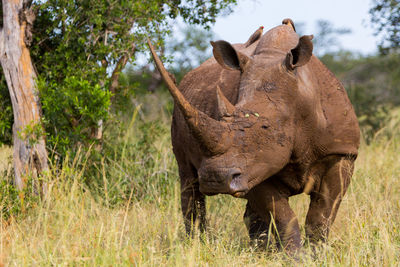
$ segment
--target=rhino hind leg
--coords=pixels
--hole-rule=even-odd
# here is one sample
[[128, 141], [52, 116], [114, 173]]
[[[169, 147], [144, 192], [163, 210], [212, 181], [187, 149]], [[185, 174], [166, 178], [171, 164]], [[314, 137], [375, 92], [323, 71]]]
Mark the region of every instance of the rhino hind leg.
[[198, 226], [201, 232], [205, 232], [206, 228], [206, 216], [205, 195], [199, 191], [199, 185], [197, 175], [197, 170], [194, 169], [194, 167], [185, 164], [184, 166], [179, 166], [179, 172], [181, 180], [181, 206], [185, 225], [186, 233], [191, 236], [195, 227]]
[[324, 174], [322, 175], [320, 185], [310, 193], [311, 200], [306, 219], [306, 235], [311, 243], [316, 243], [320, 241], [325, 242], [328, 238], [330, 227], [334, 221], [342, 199], [348, 187], [353, 171], [355, 158], [350, 156], [333, 155], [326, 158], [325, 160], [327, 168]]

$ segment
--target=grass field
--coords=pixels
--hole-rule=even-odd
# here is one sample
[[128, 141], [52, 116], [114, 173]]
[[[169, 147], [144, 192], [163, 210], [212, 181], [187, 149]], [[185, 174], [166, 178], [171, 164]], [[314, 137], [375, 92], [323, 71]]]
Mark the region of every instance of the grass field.
[[[1, 205], [2, 209], [0, 231], [0, 266], [182, 266], [289, 266], [293, 265], [312, 266], [399, 266], [400, 258], [400, 139], [398, 122], [394, 122], [381, 131], [369, 145], [362, 143], [353, 179], [332, 229], [328, 244], [320, 246], [314, 255], [308, 247], [304, 248], [304, 253], [296, 263], [282, 252], [257, 250], [251, 247], [242, 219], [245, 201], [222, 195], [207, 198], [210, 229], [206, 236], [187, 239], [184, 234], [184, 228], [180, 210], [180, 197], [176, 163], [171, 150], [168, 123], [154, 123], [147, 125], [145, 129], [135, 122], [135, 115], [128, 131], [119, 133], [116, 141], [121, 144], [112, 156], [104, 156], [97, 168], [102, 175], [96, 187], [88, 188], [83, 170], [88, 167], [84, 153], [78, 153], [75, 159], [51, 174], [47, 195], [42, 199], [19, 198], [13, 202], [3, 195]], [[300, 195], [291, 199], [291, 205], [298, 215], [304, 236], [304, 222], [308, 204], [308, 196]], [[6, 156], [11, 154], [10, 148], [1, 147], [0, 152], [1, 162], [0, 171], [7, 169]], [[3, 179], [8, 179], [9, 174], [3, 172]], [[16, 207], [17, 213], [9, 212]], [[142, 143], [150, 137], [150, 142]]]

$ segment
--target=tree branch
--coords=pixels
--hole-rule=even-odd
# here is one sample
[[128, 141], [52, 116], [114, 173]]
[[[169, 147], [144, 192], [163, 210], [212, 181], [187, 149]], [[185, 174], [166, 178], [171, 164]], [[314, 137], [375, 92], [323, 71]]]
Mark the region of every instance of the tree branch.
[[29, 47], [31, 45], [33, 37], [32, 34], [33, 24], [36, 18], [36, 14], [37, 10], [33, 10], [35, 9], [31, 6], [31, 1], [24, 1], [23, 6], [23, 7], [19, 12], [19, 22], [21, 25], [25, 25], [25, 29], [24, 40], [25, 44]]
[[132, 51], [126, 52], [121, 56], [116, 65], [112, 73], [111, 77], [111, 81], [109, 90], [114, 94], [115, 94], [119, 83], [119, 77], [122, 70], [124, 68], [128, 61], [130, 57], [134, 54], [136, 47], [135, 43], [134, 45], [133, 43], [131, 50]]

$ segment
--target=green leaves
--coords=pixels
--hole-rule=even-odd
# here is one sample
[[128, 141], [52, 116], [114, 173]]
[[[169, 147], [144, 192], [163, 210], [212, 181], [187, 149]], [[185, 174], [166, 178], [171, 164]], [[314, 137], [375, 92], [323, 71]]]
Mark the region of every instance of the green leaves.
[[[81, 76], [76, 76], [72, 75], [57, 83], [48, 83], [41, 77], [38, 82], [43, 110], [45, 110], [45, 125], [47, 130], [50, 135], [57, 135], [63, 138], [64, 141], [62, 145], [53, 143], [51, 145], [58, 146], [58, 150], [65, 151], [78, 142], [85, 144], [91, 141], [91, 127], [96, 127], [98, 121], [107, 119], [110, 103], [111, 93], [103, 87]], [[50, 140], [58, 141], [59, 138]], [[86, 77], [90, 78], [90, 74]]]
[[381, 42], [379, 46], [380, 52], [383, 54], [387, 54], [391, 51], [395, 51], [399, 49], [400, 45], [400, 0], [374, 0], [373, 6], [369, 11], [371, 18], [371, 22], [375, 30], [375, 34], [381, 36]]
[[[189, 0], [185, 1], [173, 0], [162, 1], [158, 0], [135, 1], [121, 0], [85, 0], [81, 1], [71, 0], [50, 0], [44, 1], [34, 0], [32, 5], [37, 14], [32, 32], [33, 40], [30, 50], [32, 58], [38, 73], [38, 82], [44, 118], [45, 129], [48, 134], [47, 144], [62, 154], [68, 149], [80, 144], [86, 145], [94, 141], [91, 132], [96, 128], [99, 121], [105, 122], [110, 111], [112, 90], [117, 95], [122, 93], [118, 81], [119, 75], [112, 75], [120, 72], [128, 62], [133, 63], [136, 51], [148, 51], [144, 41], [146, 36], [150, 36], [162, 43], [174, 23], [173, 19], [180, 15], [186, 22], [208, 27], [221, 12], [230, 12], [229, 7], [236, 3], [236, 0]], [[11, 141], [11, 132], [12, 119], [9, 108], [12, 104], [7, 101], [0, 108], [0, 142]], [[3, 92], [0, 87], [0, 93], [3, 97]], [[8, 94], [4, 97], [9, 100]], [[118, 100], [122, 97], [113, 97]]]

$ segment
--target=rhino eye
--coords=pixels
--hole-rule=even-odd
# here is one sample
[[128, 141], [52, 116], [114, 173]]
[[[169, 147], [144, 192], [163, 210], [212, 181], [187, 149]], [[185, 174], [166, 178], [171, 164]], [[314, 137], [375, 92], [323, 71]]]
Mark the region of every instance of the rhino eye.
[[266, 129], [268, 129], [270, 127], [266, 125], [262, 125], [261, 128]]

